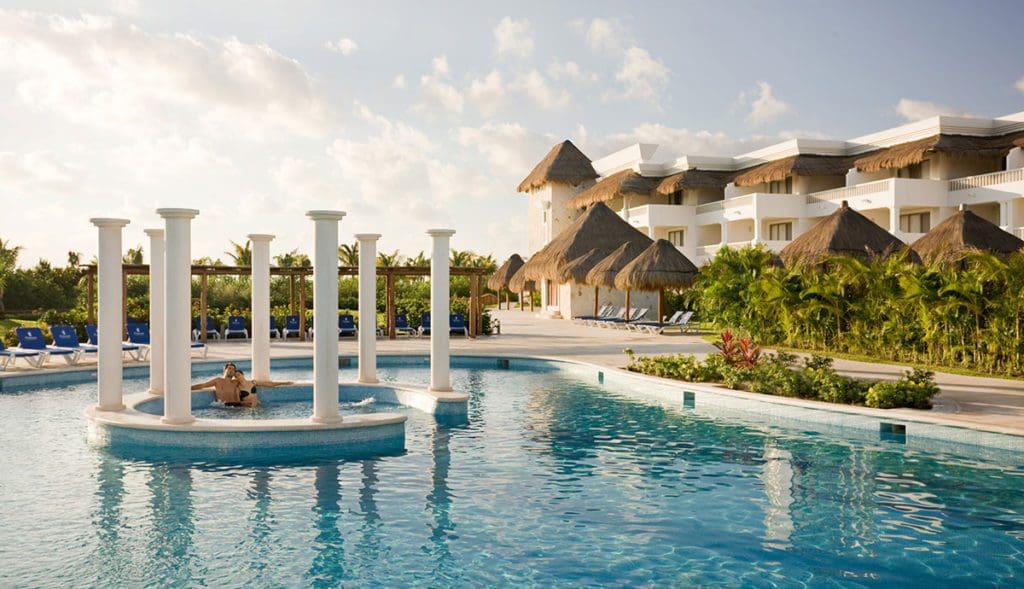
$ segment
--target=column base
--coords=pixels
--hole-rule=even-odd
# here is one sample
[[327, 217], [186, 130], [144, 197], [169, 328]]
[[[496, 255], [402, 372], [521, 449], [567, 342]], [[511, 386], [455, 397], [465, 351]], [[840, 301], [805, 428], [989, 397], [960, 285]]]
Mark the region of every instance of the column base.
[[379, 384], [379, 380], [376, 378], [364, 378], [360, 377], [357, 381], [358, 383], [365, 384]]
[[164, 394], [163, 389], [161, 388], [151, 388], [146, 391], [146, 393], [155, 396], [163, 396]]
[[122, 403], [115, 405], [105, 405], [97, 404], [95, 407], [96, 410], [103, 411], [114, 411], [112, 412], [120, 411], [125, 409], [125, 405]]
[[453, 389], [450, 387], [438, 387], [430, 386], [428, 389], [429, 392], [453, 392]]
[[183, 425], [195, 422], [195, 417], [190, 416], [183, 418], [174, 418], [162, 417], [160, 421], [165, 424], [172, 425]]
[[340, 415], [337, 416], [325, 417], [312, 416], [310, 419], [315, 423], [327, 424], [331, 424], [338, 423], [343, 421], [343, 417]]

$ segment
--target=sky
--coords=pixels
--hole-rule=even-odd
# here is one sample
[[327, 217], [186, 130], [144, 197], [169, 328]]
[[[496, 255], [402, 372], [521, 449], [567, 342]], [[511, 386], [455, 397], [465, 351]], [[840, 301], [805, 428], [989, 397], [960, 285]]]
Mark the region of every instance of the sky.
[[455, 228], [452, 247], [503, 257], [526, 250], [526, 196], [515, 191], [519, 182], [555, 143], [568, 138], [594, 159], [638, 141], [661, 144], [656, 160], [686, 154], [733, 155], [793, 137], [850, 138], [940, 113], [992, 117], [1024, 111], [1024, 61], [1019, 59], [1022, 2], [873, 1], [573, 2], [239, 2], [114, 0], [74, 2], [0, 0], [0, 239], [23, 247], [19, 265], [32, 266], [41, 258], [63, 265], [70, 250], [93, 256], [98, 238], [90, 217], [128, 217], [123, 247], [148, 246], [143, 229], [162, 226], [158, 207], [189, 207], [201, 210], [193, 225], [192, 257], [219, 257], [250, 233], [275, 233], [271, 254], [313, 250], [309, 209], [346, 210], [339, 230], [344, 243], [357, 233], [381, 233], [380, 250], [411, 255], [430, 248], [427, 228]]

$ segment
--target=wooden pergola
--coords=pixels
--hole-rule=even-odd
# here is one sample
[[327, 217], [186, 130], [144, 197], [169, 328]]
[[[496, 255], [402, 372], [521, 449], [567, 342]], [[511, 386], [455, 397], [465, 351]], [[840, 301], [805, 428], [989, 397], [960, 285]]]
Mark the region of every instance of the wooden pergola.
[[[289, 280], [289, 302], [290, 314], [299, 316], [300, 326], [300, 339], [306, 341], [306, 326], [305, 313], [298, 310], [306, 310], [306, 280], [313, 275], [313, 267], [270, 267], [271, 276], [287, 276]], [[430, 266], [411, 267], [377, 267], [377, 276], [385, 278], [386, 318], [388, 339], [396, 339], [395, 316], [395, 277], [430, 277]], [[481, 281], [483, 276], [489, 273], [488, 269], [467, 267], [450, 267], [450, 276], [470, 276], [470, 299], [467, 326], [470, 338], [475, 338], [483, 332], [481, 296]], [[207, 320], [208, 277], [213, 276], [251, 276], [251, 268], [243, 266], [191, 265], [191, 275], [200, 277], [200, 325], [205, 327]], [[149, 276], [149, 264], [123, 264], [122, 269], [122, 321], [124, 329], [127, 334], [127, 292], [128, 276], [135, 275]], [[97, 265], [82, 265], [87, 281], [87, 315], [89, 324], [95, 324]], [[339, 266], [339, 276], [358, 276], [358, 266]], [[203, 342], [207, 341], [206, 329], [200, 329], [200, 336]]]

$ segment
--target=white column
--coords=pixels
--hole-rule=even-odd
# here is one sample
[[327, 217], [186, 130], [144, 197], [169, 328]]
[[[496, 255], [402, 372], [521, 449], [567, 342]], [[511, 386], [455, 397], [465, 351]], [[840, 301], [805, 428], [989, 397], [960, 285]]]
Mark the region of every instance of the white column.
[[548, 298], [548, 283], [547, 279], [542, 279], [539, 283], [540, 288], [541, 292], [541, 300], [540, 305], [542, 313], [546, 310], [549, 303]]
[[314, 210], [306, 213], [314, 222], [314, 353], [314, 385], [313, 422], [328, 423], [342, 421], [339, 411], [338, 378], [338, 245], [339, 238], [338, 223], [345, 215], [344, 211]]
[[359, 294], [358, 303], [359, 323], [358, 340], [359, 338], [358, 383], [377, 383], [376, 369], [376, 242], [380, 238], [380, 234], [356, 234], [355, 236], [359, 243]]
[[191, 405], [191, 220], [200, 213], [196, 209], [162, 208], [156, 211], [165, 221], [165, 249], [164, 278], [165, 282], [164, 345], [164, 415], [162, 422], [170, 424], [183, 424], [192, 422]]
[[130, 223], [128, 219], [94, 218], [89, 220], [98, 228], [98, 395], [97, 410], [118, 411], [125, 408], [122, 401], [123, 356], [121, 340], [122, 328], [122, 228]]
[[269, 245], [274, 236], [265, 234], [248, 234], [251, 245], [251, 284], [252, 288], [251, 303], [252, 317], [250, 334], [252, 349], [252, 379], [257, 380], [270, 380], [270, 258]]
[[165, 245], [163, 229], [146, 229], [145, 233], [150, 237], [150, 279], [149, 292], [150, 300], [149, 321], [150, 343], [150, 386], [149, 393], [155, 395], [163, 395], [164, 388], [164, 368], [165, 306], [164, 302], [165, 288]]
[[729, 224], [728, 220], [723, 219], [720, 223], [721, 245], [727, 245], [730, 239], [729, 230]]
[[431, 374], [430, 391], [451, 391], [449, 375], [449, 315], [450, 311], [449, 288], [449, 239], [456, 231], [448, 229], [432, 229], [427, 232], [432, 238], [431, 273], [430, 277], [431, 327], [430, 357], [431, 363]]

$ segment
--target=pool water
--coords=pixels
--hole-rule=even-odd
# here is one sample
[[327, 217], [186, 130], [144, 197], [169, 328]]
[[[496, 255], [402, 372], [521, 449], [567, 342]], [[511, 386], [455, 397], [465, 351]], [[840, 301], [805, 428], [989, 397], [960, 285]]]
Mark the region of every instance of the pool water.
[[[86, 445], [83, 409], [96, 400], [95, 383], [0, 395], [0, 498], [0, 586], [435, 586], [805, 586], [894, 587], [1022, 586], [1024, 575], [1024, 467], [960, 453], [924, 453], [893, 442], [843, 440], [796, 429], [764, 428], [753, 423], [703, 417], [687, 411], [629, 399], [614, 388], [585, 383], [561, 372], [469, 368], [452, 370], [453, 387], [471, 393], [469, 425], [445, 427], [419, 411], [379, 403], [343, 408], [343, 413], [379, 409], [408, 414], [405, 454], [374, 459], [262, 466], [192, 462], [187, 455], [161, 463], [126, 460]], [[426, 383], [426, 367], [382, 368], [384, 379]], [[310, 378], [309, 370], [275, 372], [274, 378]], [[265, 410], [293, 412], [302, 404], [285, 403]], [[146, 381], [128, 380], [129, 391], [145, 390]], [[356, 378], [351, 368], [341, 378]]]

